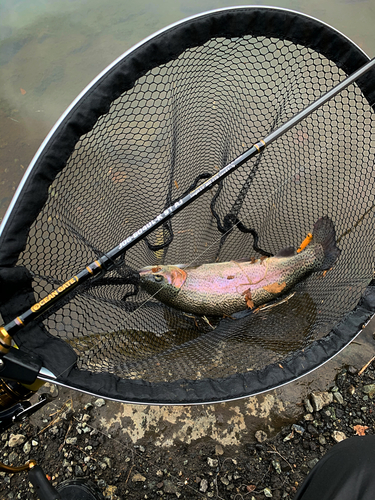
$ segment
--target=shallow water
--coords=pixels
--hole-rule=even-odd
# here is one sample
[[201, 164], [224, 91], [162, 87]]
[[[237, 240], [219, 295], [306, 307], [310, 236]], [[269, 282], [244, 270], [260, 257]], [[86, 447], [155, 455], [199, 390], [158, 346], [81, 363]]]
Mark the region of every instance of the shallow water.
[[[97, 0], [2, 0], [0, 6], [0, 218], [4, 215], [16, 188], [27, 166], [49, 130], [65, 109], [87, 84], [103, 69], [126, 50], [149, 35], [173, 22], [203, 11], [239, 4], [235, 1], [186, 0], [157, 2], [151, 1], [112, 0], [105, 2]], [[373, 31], [375, 16], [375, 4], [369, 0], [334, 0], [329, 2], [304, 0], [275, 0], [273, 5], [303, 12], [330, 24], [350, 38], [372, 57], [375, 53], [375, 38]], [[253, 2], [262, 6], [268, 2]]]

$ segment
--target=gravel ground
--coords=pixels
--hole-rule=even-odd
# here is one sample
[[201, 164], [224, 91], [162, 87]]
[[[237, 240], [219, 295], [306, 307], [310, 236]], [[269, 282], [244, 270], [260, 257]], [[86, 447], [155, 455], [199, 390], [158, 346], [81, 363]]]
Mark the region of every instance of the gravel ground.
[[[153, 499], [157, 498], [206, 499], [237, 499], [259, 500], [266, 498], [291, 500], [296, 490], [315, 463], [333, 446], [341, 440], [353, 436], [374, 433], [375, 362], [371, 362], [362, 372], [350, 366], [341, 370], [329, 391], [311, 394], [309, 398], [301, 403], [302, 419], [284, 428], [273, 438], [268, 438], [264, 429], [258, 429], [252, 440], [237, 447], [226, 447], [204, 438], [189, 445], [181, 442], [172, 448], [166, 449], [155, 446], [151, 435], [138, 445], [126, 445], [114, 435], [106, 435], [90, 425], [98, 406], [106, 404], [103, 399], [92, 399], [93, 403], [72, 407], [72, 399], [67, 399], [65, 404], [54, 412], [47, 412], [38, 426], [28, 421], [13, 427], [1, 437], [3, 444], [0, 459], [5, 464], [20, 465], [30, 458], [35, 458], [49, 476], [53, 485], [57, 485], [66, 479], [87, 478], [98, 486], [106, 499]], [[29, 483], [27, 473], [13, 474], [1, 473], [0, 499], [37, 499]]]

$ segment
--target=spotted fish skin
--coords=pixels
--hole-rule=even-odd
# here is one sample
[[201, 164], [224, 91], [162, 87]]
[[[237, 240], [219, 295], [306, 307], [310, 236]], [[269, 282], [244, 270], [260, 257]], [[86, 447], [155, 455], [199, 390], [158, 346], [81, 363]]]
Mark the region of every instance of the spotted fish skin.
[[197, 267], [190, 267], [169, 265], [145, 267], [139, 271], [141, 287], [163, 303], [188, 313], [217, 316], [230, 315], [241, 310], [256, 308], [282, 295], [313, 272], [330, 269], [340, 255], [340, 251], [336, 245], [336, 237], [333, 222], [327, 217], [322, 217], [315, 224], [311, 243], [301, 253], [296, 253], [293, 247], [284, 248], [274, 257], [243, 262], [232, 261], [219, 263], [203, 264]]

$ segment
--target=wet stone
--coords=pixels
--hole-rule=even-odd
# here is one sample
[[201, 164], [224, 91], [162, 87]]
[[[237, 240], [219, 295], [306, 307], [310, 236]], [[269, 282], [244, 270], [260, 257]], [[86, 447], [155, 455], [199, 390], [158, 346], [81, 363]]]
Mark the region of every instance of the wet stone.
[[96, 406], [97, 407], [101, 407], [105, 405], [106, 404], [104, 399], [100, 398], [98, 399], [94, 402], [95, 407]]
[[135, 473], [132, 478], [132, 482], [144, 482], [146, 481], [146, 477], [139, 473]]
[[18, 457], [18, 454], [15, 452], [13, 451], [9, 454], [8, 459], [10, 464], [13, 464]]
[[217, 459], [213, 459], [209, 457], [208, 456], [207, 461], [209, 466], [212, 467], [217, 467], [218, 465], [218, 461]]
[[267, 434], [262, 430], [257, 430], [259, 431], [255, 432], [255, 437], [258, 442], [261, 443], [267, 440]]
[[345, 404], [344, 403], [344, 401], [343, 397], [339, 391], [337, 391], [333, 393], [333, 397], [335, 401], [341, 405]]
[[272, 460], [272, 464], [274, 468], [277, 473], [277, 474], [281, 474], [282, 471], [280, 463], [278, 460]]
[[23, 451], [25, 454], [29, 454], [31, 450], [31, 446], [30, 442], [26, 442], [23, 447]]
[[208, 487], [208, 481], [206, 479], [202, 479], [200, 483], [200, 488], [199, 488], [201, 492], [205, 493], [207, 491]]
[[375, 384], [367, 384], [369, 385], [365, 385], [362, 389], [362, 391], [370, 397], [371, 400], [375, 395]]
[[346, 370], [344, 370], [338, 374], [336, 378], [336, 383], [339, 388], [343, 388], [345, 383], [347, 379], [347, 374]]
[[218, 455], [223, 455], [224, 453], [224, 451], [222, 445], [218, 444], [215, 447], [215, 454]]
[[307, 431], [313, 436], [317, 436], [319, 433], [319, 432], [315, 426], [311, 424], [310, 423], [307, 427]]
[[313, 408], [309, 399], [305, 398], [307, 399], [304, 399], [304, 405], [307, 413], [310, 414], [313, 412]]
[[318, 393], [312, 393], [311, 395], [311, 399], [312, 405], [315, 411], [320, 411], [323, 407], [327, 406], [333, 402], [333, 394], [329, 392], [322, 392]]
[[338, 443], [346, 439], [346, 435], [343, 432], [339, 431], [333, 431], [332, 436], [333, 439]]
[[26, 442], [26, 438], [24, 435], [20, 434], [11, 434], [10, 439], [9, 437], [8, 445], [10, 448], [18, 446], [24, 444], [25, 440]]
[[324, 436], [323, 435], [319, 435], [318, 439], [320, 444], [323, 445], [327, 444], [326, 443], [326, 440]]
[[296, 424], [293, 424], [291, 427], [294, 431], [301, 435], [305, 432], [305, 429], [303, 427]]
[[315, 459], [310, 460], [307, 464], [310, 470], [311, 469], [319, 462], [319, 459], [317, 458], [313, 458]]
[[82, 477], [84, 474], [82, 469], [81, 466], [77, 465], [76, 464], [74, 471], [75, 476], [78, 477]]

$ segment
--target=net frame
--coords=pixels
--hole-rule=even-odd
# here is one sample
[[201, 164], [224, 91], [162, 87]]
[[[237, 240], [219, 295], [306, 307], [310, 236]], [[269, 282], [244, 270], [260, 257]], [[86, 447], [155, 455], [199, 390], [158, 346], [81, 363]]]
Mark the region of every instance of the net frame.
[[[367, 61], [368, 57], [346, 37], [327, 25], [307, 16], [283, 9], [259, 7], [238, 7], [208, 12], [177, 23], [148, 38], [116, 60], [83, 91], [55, 126], [32, 161], [1, 226], [0, 249], [0, 276], [2, 281], [1, 310], [4, 320], [11, 319], [35, 301], [29, 273], [24, 269], [15, 267], [18, 257], [26, 244], [29, 229], [47, 199], [49, 186], [65, 165], [79, 138], [92, 129], [99, 117], [107, 113], [112, 102], [149, 70], [176, 57], [188, 48], [201, 45], [213, 37], [221, 36], [228, 38], [245, 35], [279, 37], [305, 46], [322, 53], [349, 75]], [[39, 325], [29, 325], [16, 339], [22, 349], [41, 357], [44, 365], [58, 375], [57, 383], [98, 395], [121, 401], [154, 404], [196, 404], [231, 400], [263, 392], [294, 380], [318, 367], [343, 349], [361, 330], [374, 313], [375, 300], [373, 286], [371, 282], [355, 309], [327, 335], [299, 354], [286, 366], [272, 365], [258, 373], [239, 374], [218, 380], [179, 380], [169, 383], [125, 380], [108, 373], [99, 374], [77, 369], [75, 355], [66, 343], [50, 335]], [[371, 106], [375, 103], [373, 73], [358, 81], [359, 87]], [[35, 191], [44, 194], [35, 199]]]

